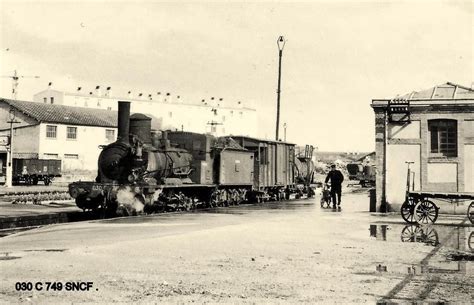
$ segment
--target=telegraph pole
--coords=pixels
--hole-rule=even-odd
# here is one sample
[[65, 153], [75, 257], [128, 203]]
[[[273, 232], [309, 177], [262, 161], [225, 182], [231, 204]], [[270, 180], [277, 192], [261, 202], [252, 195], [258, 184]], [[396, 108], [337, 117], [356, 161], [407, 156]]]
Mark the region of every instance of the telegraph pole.
[[7, 154], [6, 178], [5, 185], [6, 188], [12, 187], [13, 166], [12, 162], [13, 156], [13, 124], [19, 123], [21, 123], [15, 120], [16, 116], [15, 112], [13, 108], [11, 108], [9, 112], [9, 121], [6, 122], [10, 124], [10, 134], [8, 143]]
[[19, 83], [19, 78], [40, 78], [40, 76], [32, 76], [18, 75], [16, 70], [15, 69], [13, 75], [4, 76], [0, 76], [6, 78], [11, 78], [12, 80], [12, 98], [13, 100], [17, 100], [18, 87]]

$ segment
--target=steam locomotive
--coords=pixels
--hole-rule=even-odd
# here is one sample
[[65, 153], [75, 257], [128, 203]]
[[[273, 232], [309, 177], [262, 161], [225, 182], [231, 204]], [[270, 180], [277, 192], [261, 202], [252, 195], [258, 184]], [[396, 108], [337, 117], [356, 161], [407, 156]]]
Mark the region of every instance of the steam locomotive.
[[295, 152], [295, 145], [286, 142], [272, 141], [240, 136], [215, 137], [211, 135], [179, 131], [165, 131], [160, 134], [151, 129], [151, 118], [139, 113], [130, 116], [130, 102], [119, 102], [118, 121], [118, 136], [116, 142], [103, 147], [98, 159], [98, 174], [95, 181], [82, 181], [74, 182], [69, 185], [69, 193], [74, 198], [78, 207], [84, 210], [103, 210], [124, 215], [174, 210], [189, 210], [201, 205], [210, 207], [233, 205], [246, 201], [256, 201], [277, 200], [293, 197], [310, 196], [314, 194], [310, 186], [314, 173], [314, 166], [311, 161], [312, 147], [307, 146], [304, 154], [297, 156]]

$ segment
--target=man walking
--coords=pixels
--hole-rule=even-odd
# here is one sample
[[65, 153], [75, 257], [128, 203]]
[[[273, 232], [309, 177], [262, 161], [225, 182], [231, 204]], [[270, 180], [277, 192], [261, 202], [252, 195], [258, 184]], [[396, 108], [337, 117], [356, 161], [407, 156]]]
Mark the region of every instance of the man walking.
[[333, 208], [336, 208], [336, 194], [337, 196], [337, 205], [340, 209], [341, 199], [342, 182], [344, 181], [344, 177], [342, 173], [338, 170], [336, 169], [336, 165], [332, 163], [330, 172], [327, 175], [327, 176], [325, 180], [326, 185], [330, 179], [331, 183], [331, 194], [333, 206]]

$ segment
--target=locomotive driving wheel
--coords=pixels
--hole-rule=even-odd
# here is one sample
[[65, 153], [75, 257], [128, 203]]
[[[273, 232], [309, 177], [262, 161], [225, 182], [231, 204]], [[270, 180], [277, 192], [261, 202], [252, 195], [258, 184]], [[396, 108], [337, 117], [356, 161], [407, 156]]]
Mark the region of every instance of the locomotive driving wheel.
[[416, 202], [413, 198], [409, 198], [402, 204], [401, 209], [401, 215], [402, 217], [407, 223], [414, 224], [416, 223], [415, 216], [415, 210]]
[[434, 223], [437, 219], [438, 215], [438, 211], [439, 209], [432, 201], [428, 200], [423, 200], [416, 205], [414, 211], [414, 217], [417, 223], [422, 224]]

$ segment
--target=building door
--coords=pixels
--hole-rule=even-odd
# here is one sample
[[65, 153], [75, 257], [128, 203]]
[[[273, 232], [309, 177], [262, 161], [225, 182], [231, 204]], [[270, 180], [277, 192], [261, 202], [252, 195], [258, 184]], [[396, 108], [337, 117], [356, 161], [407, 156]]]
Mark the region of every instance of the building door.
[[474, 145], [472, 144], [467, 144], [465, 145], [464, 146], [464, 185], [465, 183], [464, 191], [467, 192], [474, 192]]
[[[412, 172], [414, 172], [414, 190], [420, 190], [420, 145], [416, 144], [392, 144], [387, 146], [387, 153], [386, 194], [388, 203], [393, 204], [399, 204], [404, 203], [407, 178], [407, 161], [414, 162], [410, 167]], [[412, 180], [413, 182], [413, 175]]]

